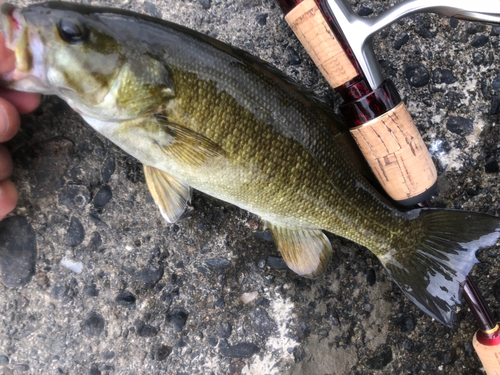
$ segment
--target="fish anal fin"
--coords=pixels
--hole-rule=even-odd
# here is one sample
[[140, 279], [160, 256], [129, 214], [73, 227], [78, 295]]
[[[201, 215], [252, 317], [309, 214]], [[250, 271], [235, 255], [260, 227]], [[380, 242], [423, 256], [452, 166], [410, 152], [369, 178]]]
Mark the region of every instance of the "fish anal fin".
[[204, 163], [208, 160], [216, 157], [225, 156], [225, 152], [218, 144], [207, 137], [188, 128], [170, 121], [164, 117], [158, 116], [156, 120], [161, 130], [161, 136], [154, 140], [162, 149], [166, 153], [171, 157], [185, 164], [198, 166]]
[[163, 171], [148, 165], [144, 165], [144, 172], [148, 188], [155, 202], [158, 206], [163, 217], [170, 223], [175, 223], [184, 212], [191, 198], [192, 190], [190, 186], [176, 179]]
[[298, 274], [305, 277], [314, 278], [319, 276], [324, 273], [331, 259], [333, 252], [331, 244], [327, 237], [321, 230], [307, 229], [296, 227], [288, 227], [280, 226], [269, 223], [269, 226], [276, 244], [289, 268]]

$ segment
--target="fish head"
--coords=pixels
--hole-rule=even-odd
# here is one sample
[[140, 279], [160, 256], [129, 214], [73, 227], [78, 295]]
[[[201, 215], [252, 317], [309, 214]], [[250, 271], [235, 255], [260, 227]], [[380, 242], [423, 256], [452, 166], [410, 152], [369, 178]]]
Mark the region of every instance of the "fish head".
[[93, 13], [91, 8], [62, 2], [34, 5], [21, 9], [9, 4], [3, 4], [0, 11], [0, 29], [4, 32], [7, 47], [15, 51], [16, 63], [15, 70], [0, 77], [4, 85], [17, 90], [58, 96], [67, 101], [72, 108], [83, 115], [105, 121], [121, 121], [134, 118], [146, 113], [160, 110], [174, 95], [174, 87], [169, 67], [160, 56], [147, 49], [149, 47], [136, 43], [130, 36], [120, 35], [120, 30], [116, 30], [103, 19], [102, 12]]

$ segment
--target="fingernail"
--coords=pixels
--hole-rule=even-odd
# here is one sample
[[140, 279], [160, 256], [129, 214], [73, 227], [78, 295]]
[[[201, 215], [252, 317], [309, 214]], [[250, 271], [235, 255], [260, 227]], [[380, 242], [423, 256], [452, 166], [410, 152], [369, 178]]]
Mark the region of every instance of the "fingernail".
[[9, 122], [7, 114], [5, 109], [1, 104], [0, 107], [0, 137], [2, 137], [6, 135], [9, 129]]

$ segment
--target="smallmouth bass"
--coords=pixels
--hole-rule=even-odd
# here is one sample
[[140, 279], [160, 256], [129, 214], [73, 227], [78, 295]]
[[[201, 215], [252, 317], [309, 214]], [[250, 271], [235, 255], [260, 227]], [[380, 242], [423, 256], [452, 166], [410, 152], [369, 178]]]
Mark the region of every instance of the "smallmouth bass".
[[59, 2], [33, 5], [20, 10], [6, 3], [2, 7], [1, 24], [8, 46], [16, 52], [16, 69], [1, 78], [12, 89], [57, 95], [66, 101], [92, 127], [143, 163], [147, 185], [164, 218], [172, 224], [183, 214], [194, 188], [252, 212], [268, 223], [278, 248], [291, 269], [303, 276], [315, 277], [323, 273], [333, 252], [331, 245], [322, 229], [344, 237], [366, 247], [376, 255], [405, 294], [429, 315], [446, 325], [452, 325], [464, 278], [475, 263], [475, 253], [479, 248], [494, 245], [500, 236], [500, 219], [488, 215], [461, 211], [420, 209], [402, 213], [374, 189], [366, 177], [357, 151], [348, 137], [348, 129], [331, 111], [263, 62], [207, 36], [168, 22], [130, 12]]

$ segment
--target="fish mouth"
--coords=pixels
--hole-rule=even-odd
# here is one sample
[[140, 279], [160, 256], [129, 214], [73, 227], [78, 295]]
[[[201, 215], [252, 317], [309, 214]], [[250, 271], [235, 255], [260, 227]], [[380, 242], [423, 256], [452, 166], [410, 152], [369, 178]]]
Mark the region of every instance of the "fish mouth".
[[0, 30], [5, 34], [7, 47], [11, 49], [15, 45], [16, 39], [18, 39], [23, 26], [22, 25], [22, 18], [17, 8], [13, 5], [8, 3], [3, 3], [0, 8]]
[[12, 4], [5, 3], [0, 6], [0, 31], [4, 33], [6, 47], [14, 51], [16, 60], [15, 69], [0, 76], [0, 80], [8, 87], [23, 91], [40, 92], [41, 87], [44, 86], [42, 82], [43, 68], [43, 44], [39, 36], [29, 27], [20, 10]]

